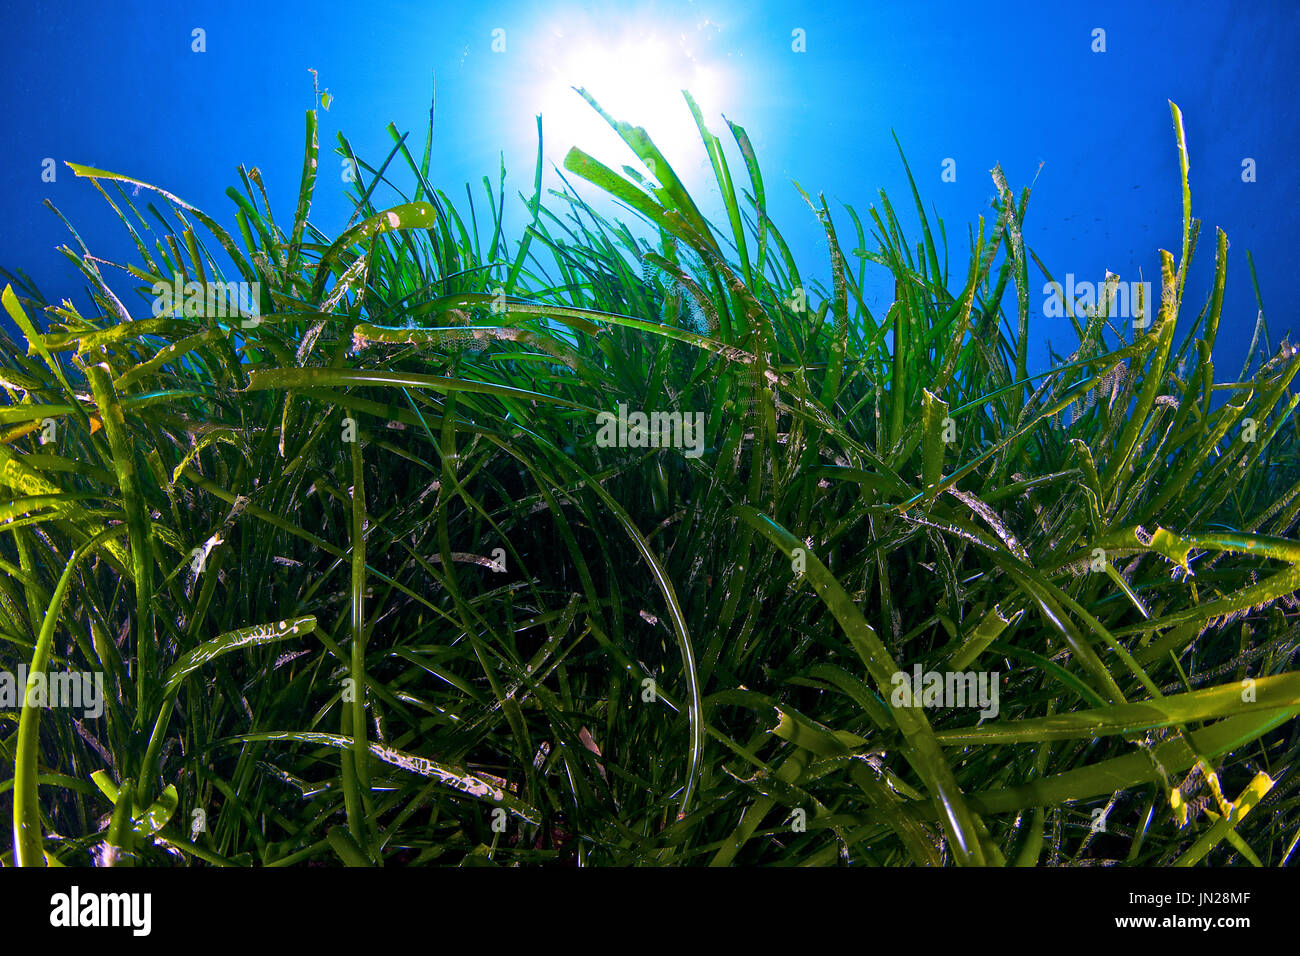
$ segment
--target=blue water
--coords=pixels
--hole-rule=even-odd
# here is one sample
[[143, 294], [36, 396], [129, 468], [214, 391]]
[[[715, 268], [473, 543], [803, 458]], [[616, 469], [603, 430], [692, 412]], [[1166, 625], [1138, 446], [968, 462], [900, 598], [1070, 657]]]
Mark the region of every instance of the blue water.
[[[531, 193], [537, 112], [544, 111], [546, 161], [557, 164], [574, 144], [617, 166], [634, 158], [565, 84], [583, 83], [618, 116], [646, 126], [715, 216], [707, 163], [674, 84], [692, 85], [710, 128], [733, 147], [722, 114], [749, 130], [765, 173], [769, 207], [807, 276], [829, 280], [821, 228], [791, 182], [827, 197], [846, 250], [856, 246], [844, 202], [864, 214], [884, 187], [914, 241], [916, 217], [890, 130], [903, 145], [928, 209], [945, 220], [954, 270], [964, 270], [970, 224], [988, 211], [995, 191], [987, 171], [1000, 162], [1014, 191], [1032, 183], [1025, 240], [1054, 275], [1099, 283], [1107, 270], [1159, 286], [1159, 247], [1178, 253], [1182, 227], [1177, 158], [1167, 99], [1179, 103], [1186, 119], [1194, 212], [1204, 223], [1185, 314], [1189, 322], [1209, 292], [1216, 225], [1231, 241], [1228, 288], [1216, 360], [1219, 378], [1232, 378], [1245, 356], [1257, 310], [1245, 257], [1253, 252], [1273, 346], [1296, 324], [1291, 296], [1295, 257], [1289, 243], [1300, 231], [1300, 131], [1294, 94], [1300, 86], [1300, 6], [1294, 3], [1102, 3], [1063, 9], [1037, 3], [524, 3], [235, 3], [37, 3], [0, 12], [5, 148], [0, 155], [0, 266], [27, 270], [48, 298], [87, 304], [82, 280], [56, 248], [71, 237], [42, 201], [48, 198], [72, 221], [94, 254], [118, 262], [132, 257], [128, 237], [92, 186], [60, 165], [55, 183], [42, 182], [42, 160], [76, 161], [156, 183], [233, 225], [233, 205], [224, 193], [240, 163], [261, 168], [278, 221], [291, 222], [302, 161], [303, 114], [313, 103], [311, 67], [334, 100], [321, 117], [322, 168], [312, 222], [335, 236], [351, 212], [332, 149], [343, 130], [360, 156], [378, 164], [391, 148], [390, 120], [421, 146], [435, 87], [434, 183], [462, 201], [469, 182], [481, 213], [486, 207], [481, 178], [507, 168], [508, 222], [524, 219], [519, 193]], [[1043, 275], [1031, 264], [1032, 361], [1045, 368], [1048, 343], [1067, 354], [1074, 345], [1065, 320], [1044, 318]], [[869, 279], [866, 305], [883, 314], [893, 290]], [[1257, 181], [1243, 183], [1244, 160], [1254, 160]], [[204, 30], [205, 52], [192, 50], [194, 28]], [[1097, 28], [1105, 30], [1105, 52], [1093, 52]], [[732, 148], [732, 171], [743, 180], [743, 164]], [[941, 181], [946, 159], [957, 181]], [[546, 186], [560, 187], [548, 164]]]

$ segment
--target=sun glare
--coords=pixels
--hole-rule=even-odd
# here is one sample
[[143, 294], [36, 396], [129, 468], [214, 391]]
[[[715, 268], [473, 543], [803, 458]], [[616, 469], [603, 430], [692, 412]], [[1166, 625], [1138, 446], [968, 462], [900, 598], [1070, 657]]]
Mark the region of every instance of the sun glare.
[[705, 159], [699, 135], [681, 91], [689, 90], [711, 125], [725, 93], [724, 70], [720, 65], [705, 63], [696, 47], [708, 25], [670, 32], [661, 29], [625, 27], [614, 34], [600, 25], [548, 27], [542, 62], [537, 66], [541, 85], [527, 94], [543, 117], [544, 134], [550, 146], [565, 151], [574, 144], [606, 161], [632, 162], [625, 152], [608, 154], [615, 134], [574, 88], [584, 88], [613, 117], [645, 128], [681, 176]]

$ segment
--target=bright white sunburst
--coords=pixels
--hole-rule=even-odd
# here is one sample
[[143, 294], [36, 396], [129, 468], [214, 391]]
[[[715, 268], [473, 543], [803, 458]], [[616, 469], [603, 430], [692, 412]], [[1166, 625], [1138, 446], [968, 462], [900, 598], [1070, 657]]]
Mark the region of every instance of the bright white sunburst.
[[579, 21], [547, 26], [535, 72], [541, 86], [527, 94], [543, 117], [544, 133], [550, 147], [578, 146], [606, 162], [631, 162], [625, 151], [610, 153], [611, 138], [616, 135], [574, 88], [584, 88], [613, 119], [643, 127], [681, 176], [705, 158], [698, 131], [681, 91], [688, 90], [698, 103], [710, 128], [716, 125], [716, 113], [726, 92], [725, 68], [705, 62], [696, 47], [708, 25], [670, 32], [662, 28], [627, 25], [612, 27]]

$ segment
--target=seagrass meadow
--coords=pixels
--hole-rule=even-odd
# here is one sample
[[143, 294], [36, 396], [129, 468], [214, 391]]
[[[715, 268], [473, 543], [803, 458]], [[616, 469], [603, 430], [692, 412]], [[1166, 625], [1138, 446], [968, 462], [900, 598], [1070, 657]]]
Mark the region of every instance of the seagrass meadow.
[[[1030, 197], [993, 170], [994, 208], [953, 245], [911, 184], [920, 235], [908, 237], [884, 193], [865, 213], [804, 195], [825, 232], [830, 284], [806, 281], [768, 210], [759, 160], [742, 126], [713, 133], [688, 94], [725, 214], [709, 223], [645, 130], [605, 116], [642, 164], [613, 170], [575, 147], [564, 162], [564, 190], [542, 191], [542, 145], [521, 232], [507, 234], [505, 187], [484, 179], [485, 204], [459, 207], [429, 180], [431, 130], [421, 147], [392, 127], [393, 150], [372, 166], [340, 135], [337, 154], [354, 166], [355, 216], [341, 236], [324, 236], [309, 219], [320, 154], [312, 111], [294, 220], [277, 224], [257, 169], [240, 169], [229, 223], [128, 175], [71, 165], [118, 213], [138, 252], [130, 264], [98, 259], [76, 234], [64, 252], [85, 277], [94, 309], [46, 300], [21, 271], [6, 272], [0, 418], [0, 669], [26, 675], [26, 694], [0, 713], [0, 809], [14, 820], [5, 866], [757, 865], [1278, 866], [1295, 861], [1300, 828], [1300, 599], [1297, 351], [1270, 339], [1262, 302], [1246, 368], [1216, 373], [1212, 360], [1227, 278], [1227, 237], [1193, 219], [1183, 116], [1171, 103], [1184, 221], [1140, 322], [1110, 314], [1111, 297], [1064, 305], [1077, 340], [1043, 375], [1029, 371], [1030, 299], [1052, 274], [1021, 237]], [[102, 684], [101, 712], [54, 705], [32, 691], [68, 672]], [[695, 451], [638, 431], [632, 415], [704, 422]], [[1183, 297], [1193, 254], [1215, 258], [1214, 286], [1204, 302]], [[881, 269], [894, 280], [894, 303], [873, 315], [860, 290]], [[930, 692], [929, 675], [970, 675], [971, 701]], [[602, 415], [621, 415], [620, 440], [596, 441]], [[583, 200], [603, 193], [627, 211], [622, 222]]]

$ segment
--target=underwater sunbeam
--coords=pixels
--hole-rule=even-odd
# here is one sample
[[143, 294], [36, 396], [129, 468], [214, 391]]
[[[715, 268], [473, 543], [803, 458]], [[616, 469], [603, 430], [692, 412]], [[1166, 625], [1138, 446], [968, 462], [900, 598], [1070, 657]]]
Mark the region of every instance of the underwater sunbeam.
[[[700, 151], [699, 135], [683, 102], [682, 91], [688, 89], [706, 112], [718, 108], [729, 87], [726, 69], [719, 64], [706, 62], [685, 31], [623, 25], [615, 32], [592, 23], [548, 27], [534, 71], [536, 85], [523, 93], [542, 115], [547, 138], [559, 147], [613, 135], [576, 90], [583, 87], [613, 116], [637, 116], [637, 125], [654, 130], [655, 141], [671, 161], [686, 163], [686, 157]], [[696, 35], [709, 28], [708, 23], [690, 28]]]

